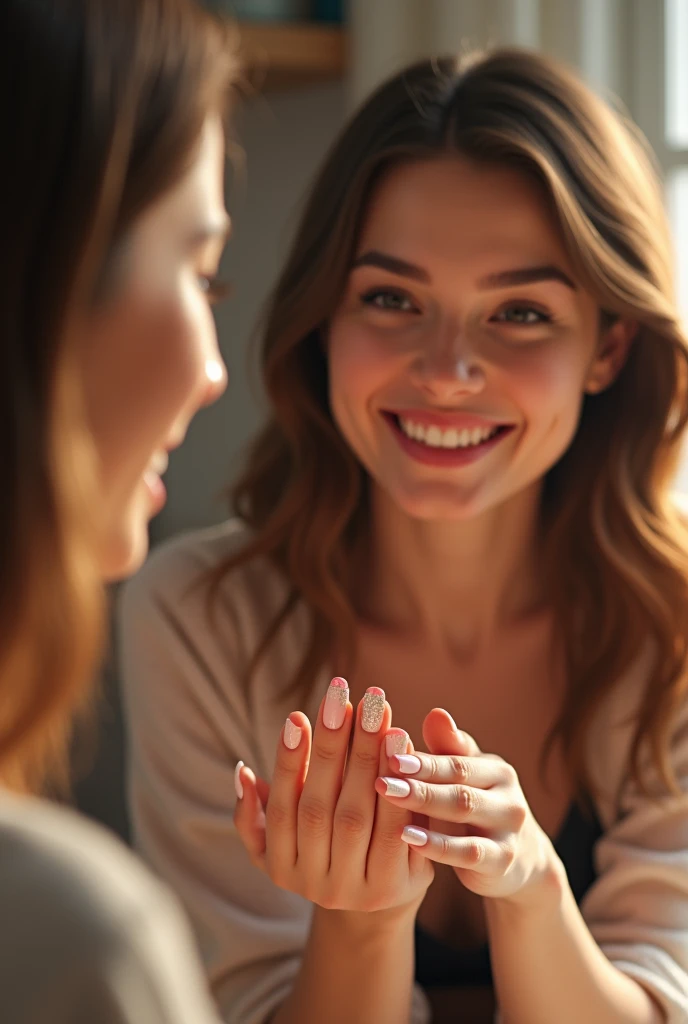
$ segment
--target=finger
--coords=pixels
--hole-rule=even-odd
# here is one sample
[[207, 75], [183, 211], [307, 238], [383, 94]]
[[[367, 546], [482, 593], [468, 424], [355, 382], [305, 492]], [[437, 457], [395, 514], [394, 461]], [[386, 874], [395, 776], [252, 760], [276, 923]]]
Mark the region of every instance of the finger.
[[[397, 801], [377, 799], [374, 822], [367, 859], [366, 872], [368, 878], [373, 879], [383, 873], [387, 873], [397, 865], [408, 861], [408, 854], [399, 840], [400, 831], [406, 826], [413, 824], [413, 815]], [[398, 728], [387, 731], [384, 741], [380, 746], [379, 771], [381, 776], [390, 770], [390, 760], [397, 754], [410, 754], [413, 748], [408, 734], [403, 730]]]
[[257, 780], [252, 770], [239, 761], [235, 770], [235, 785], [237, 793], [237, 800], [234, 813], [234, 823], [240, 838], [249, 855], [252, 863], [264, 870], [265, 864], [266, 831], [264, 805], [261, 798], [259, 784], [264, 780]]
[[285, 882], [293, 870], [297, 857], [297, 819], [299, 802], [307, 769], [311, 738], [310, 720], [301, 712], [292, 712], [287, 719], [278, 740], [273, 779], [266, 811], [266, 860], [271, 877], [279, 884]]
[[297, 852], [300, 866], [313, 877], [323, 877], [329, 871], [334, 811], [341, 789], [354, 710], [349, 701], [349, 688], [345, 680], [337, 676], [331, 683], [320, 707], [314, 732], [307, 775], [299, 801], [297, 820]]
[[448, 865], [458, 870], [464, 870], [483, 875], [495, 874], [500, 875], [505, 872], [513, 859], [505, 845], [486, 837], [455, 837], [415, 826], [406, 826], [401, 837], [404, 842], [413, 847], [415, 852], [435, 862]]
[[344, 780], [334, 814], [332, 844], [331, 869], [342, 880], [352, 877], [359, 880], [365, 876], [367, 856], [374, 823], [377, 798], [374, 787], [380, 764], [380, 749], [383, 744], [383, 738], [391, 724], [391, 709], [385, 698], [384, 691], [378, 687], [370, 687], [356, 709], [356, 719], [353, 740], [347, 762]]
[[412, 754], [393, 755], [390, 760], [390, 766], [393, 772], [405, 778], [411, 777], [415, 780], [437, 784], [453, 784], [485, 789], [506, 784], [510, 779], [512, 771], [504, 760], [486, 755], [471, 757], [456, 754], [436, 755], [416, 752]]
[[424, 814], [428, 817], [494, 831], [507, 831], [517, 826], [521, 820], [518, 809], [506, 799], [506, 791], [499, 789], [481, 789], [454, 784], [438, 785], [395, 777], [383, 777], [376, 780], [375, 786], [378, 793], [385, 801], [394, 803], [408, 811]]
[[456, 754], [464, 756], [476, 757], [480, 755], [481, 751], [475, 740], [468, 734], [458, 729], [451, 715], [443, 709], [435, 708], [426, 716], [423, 726], [423, 738], [428, 749], [431, 753], [446, 754]]

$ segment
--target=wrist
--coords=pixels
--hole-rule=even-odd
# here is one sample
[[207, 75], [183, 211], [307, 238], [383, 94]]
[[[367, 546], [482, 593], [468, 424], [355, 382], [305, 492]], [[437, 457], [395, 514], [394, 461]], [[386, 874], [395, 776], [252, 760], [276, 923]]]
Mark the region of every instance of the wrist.
[[316, 905], [314, 909], [314, 926], [319, 930], [336, 933], [340, 941], [345, 940], [353, 942], [381, 941], [385, 943], [391, 934], [397, 936], [405, 929], [413, 933], [418, 906], [414, 904], [402, 907], [397, 907], [386, 910], [365, 912], [361, 911], [330, 910]]
[[538, 844], [539, 848], [532, 870], [525, 884], [512, 895], [490, 899], [486, 901], [495, 918], [503, 918], [514, 923], [524, 918], [549, 914], [558, 910], [561, 906], [569, 887], [566, 870], [551, 841], [545, 834], [541, 833]]

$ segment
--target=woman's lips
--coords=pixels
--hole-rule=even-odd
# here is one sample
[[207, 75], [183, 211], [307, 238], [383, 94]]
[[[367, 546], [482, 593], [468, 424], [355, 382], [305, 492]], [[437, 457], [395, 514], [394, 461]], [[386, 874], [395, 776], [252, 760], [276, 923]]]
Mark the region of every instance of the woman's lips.
[[429, 413], [414, 412], [403, 413], [407, 429], [417, 432], [423, 427], [423, 437], [412, 437], [402, 428], [399, 414], [384, 411], [383, 415], [402, 450], [417, 461], [427, 465], [448, 468], [455, 468], [471, 464], [492, 451], [514, 428], [513, 424], [505, 424], [468, 414], [449, 414], [442, 416]]

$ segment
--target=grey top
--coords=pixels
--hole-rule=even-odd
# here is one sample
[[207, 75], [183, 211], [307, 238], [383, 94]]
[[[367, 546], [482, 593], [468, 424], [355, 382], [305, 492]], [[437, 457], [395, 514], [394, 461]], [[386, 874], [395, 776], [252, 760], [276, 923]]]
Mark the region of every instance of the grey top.
[[114, 837], [72, 812], [39, 800], [0, 794], [0, 1018], [3, 1024], [217, 1024], [217, 1018], [196, 960], [196, 950], [173, 898]]

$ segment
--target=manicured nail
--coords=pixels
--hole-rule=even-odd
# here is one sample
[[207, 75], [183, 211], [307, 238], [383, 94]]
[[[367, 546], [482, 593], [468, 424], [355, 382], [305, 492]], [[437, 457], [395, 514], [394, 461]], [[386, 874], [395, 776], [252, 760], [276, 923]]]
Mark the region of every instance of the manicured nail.
[[384, 714], [385, 704], [385, 691], [378, 687], [370, 687], [365, 692], [362, 703], [362, 710], [361, 721], [363, 730], [369, 733], [376, 733], [380, 728]]
[[415, 774], [421, 769], [421, 761], [417, 756], [405, 754], [396, 754], [391, 766], [397, 768], [402, 774]]
[[235, 770], [234, 777], [236, 793], [239, 800], [243, 799], [244, 794], [243, 785], [240, 776], [241, 769], [244, 767], [244, 762], [240, 760], [237, 764]]
[[335, 677], [331, 682], [327, 691], [323, 712], [323, 723], [328, 729], [335, 730], [339, 729], [344, 722], [349, 695], [349, 689], [347, 681], [340, 677]]
[[407, 733], [403, 730], [399, 729], [392, 729], [387, 734], [385, 739], [386, 753], [387, 757], [390, 758], [395, 755], [405, 754], [409, 738]]
[[412, 846], [423, 846], [427, 844], [428, 840], [428, 836], [426, 832], [414, 826], [405, 826], [401, 836], [401, 840]]
[[285, 724], [283, 734], [283, 741], [285, 746], [292, 751], [298, 748], [302, 734], [302, 729], [293, 723], [290, 718], [287, 718]]
[[401, 798], [409, 796], [411, 790], [409, 783], [405, 780], [387, 777], [383, 777], [381, 780], [386, 786], [386, 796]]

